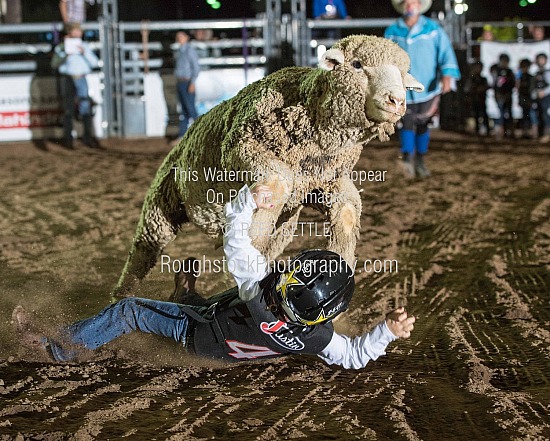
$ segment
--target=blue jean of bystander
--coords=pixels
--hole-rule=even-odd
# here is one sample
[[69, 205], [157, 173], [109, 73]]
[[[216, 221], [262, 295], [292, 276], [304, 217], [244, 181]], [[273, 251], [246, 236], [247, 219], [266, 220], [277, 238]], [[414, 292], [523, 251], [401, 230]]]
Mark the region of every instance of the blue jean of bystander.
[[181, 108], [181, 112], [179, 122], [179, 131], [178, 136], [181, 137], [185, 134], [189, 125], [189, 119], [197, 119], [197, 112], [195, 104], [195, 93], [190, 93], [188, 89], [189, 89], [190, 81], [182, 80], [178, 80], [177, 85], [177, 91], [180, 104]]
[[77, 77], [72, 77], [68, 75], [62, 75], [60, 79], [60, 90], [64, 111], [63, 125], [64, 131], [64, 138], [66, 143], [72, 143], [73, 118], [75, 117], [75, 102], [78, 106], [78, 112], [83, 121], [84, 135], [85, 143], [89, 143], [92, 137], [92, 109], [91, 102], [88, 91], [88, 84], [85, 76]]

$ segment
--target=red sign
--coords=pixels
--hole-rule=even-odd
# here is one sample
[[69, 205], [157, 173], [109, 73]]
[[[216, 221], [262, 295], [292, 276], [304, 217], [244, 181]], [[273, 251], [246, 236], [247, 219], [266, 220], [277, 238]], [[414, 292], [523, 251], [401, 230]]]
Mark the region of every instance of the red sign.
[[50, 109], [48, 110], [37, 110], [8, 112], [0, 112], [0, 129], [36, 128], [43, 127], [53, 127], [62, 125], [63, 110], [59, 109]]

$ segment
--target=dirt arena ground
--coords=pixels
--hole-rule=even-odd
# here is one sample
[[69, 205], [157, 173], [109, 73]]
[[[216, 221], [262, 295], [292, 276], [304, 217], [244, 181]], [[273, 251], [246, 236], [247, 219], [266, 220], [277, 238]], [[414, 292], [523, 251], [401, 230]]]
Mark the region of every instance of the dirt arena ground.
[[[430, 179], [406, 182], [397, 171], [397, 142], [368, 144], [357, 170], [387, 170], [385, 182], [362, 183], [363, 215], [357, 253], [360, 263], [368, 259], [397, 260], [397, 271], [357, 274], [357, 289], [351, 308], [337, 324], [338, 330], [355, 335], [369, 329], [397, 304], [403, 304], [419, 319], [411, 340], [393, 342], [386, 356], [358, 371], [329, 367], [315, 357], [290, 357], [268, 362], [233, 365], [215, 364], [184, 355], [177, 345], [149, 335], [130, 335], [108, 346], [87, 361], [71, 364], [51, 363], [19, 346], [10, 326], [11, 310], [19, 303], [32, 312], [46, 330], [95, 313], [105, 306], [124, 262], [146, 190], [169, 147], [164, 140], [106, 141], [104, 150], [94, 151], [80, 147], [70, 152], [54, 144], [13, 143], [0, 145], [0, 440], [78, 440], [113, 439], [160, 440], [238, 439], [243, 440], [310, 439], [447, 440], [550, 440], [550, 148], [525, 141], [500, 142], [435, 131], [429, 162], [433, 175]], [[195, 255], [220, 258], [222, 252], [194, 227], [188, 225], [165, 251], [175, 259]], [[157, 266], [135, 294], [165, 300], [172, 291], [172, 276]], [[228, 274], [216, 273], [198, 280], [201, 292], [213, 293], [232, 284]], [[302, 248], [322, 245], [319, 237], [297, 237], [287, 252], [293, 254]], [[307, 210], [304, 220], [321, 220], [315, 212]]]

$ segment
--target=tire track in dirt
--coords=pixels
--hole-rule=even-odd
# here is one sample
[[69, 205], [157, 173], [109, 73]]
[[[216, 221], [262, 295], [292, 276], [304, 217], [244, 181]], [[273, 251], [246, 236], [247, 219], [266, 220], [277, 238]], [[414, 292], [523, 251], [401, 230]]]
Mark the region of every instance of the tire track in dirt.
[[405, 389], [400, 389], [393, 393], [391, 404], [386, 406], [385, 410], [391, 420], [395, 422], [396, 432], [401, 432], [408, 441], [418, 441], [421, 439], [415, 431], [411, 427], [407, 420], [405, 412], [409, 413], [413, 410], [405, 404], [404, 400], [406, 392]]
[[[506, 229], [506, 223], [492, 218], [502, 209], [500, 201], [492, 202], [493, 192], [482, 201], [478, 200], [471, 203], [464, 201], [453, 204], [429, 235], [435, 236], [426, 248], [437, 251], [430, 256], [426, 256], [426, 249], [423, 249], [422, 259], [412, 258], [415, 262], [428, 261], [441, 262], [443, 256], [446, 262], [443, 267], [439, 267], [439, 273], [450, 271], [464, 271], [464, 266], [456, 265], [453, 260], [468, 260], [463, 257], [473, 252], [475, 257], [468, 262], [472, 266], [484, 267], [485, 263], [483, 257], [490, 255], [491, 236]], [[476, 344], [476, 350], [487, 354], [500, 352], [495, 341], [502, 338], [491, 338], [490, 333], [484, 332], [480, 337], [473, 329], [479, 320], [489, 322], [482, 314], [476, 313], [465, 326], [469, 332], [468, 340], [473, 339]], [[425, 321], [439, 309], [441, 314], [445, 314], [445, 305], [448, 309], [450, 299], [457, 296], [456, 293], [446, 293], [444, 288], [436, 292], [431, 299], [425, 295], [425, 302], [420, 305], [436, 305], [428, 310], [421, 307], [417, 313], [422, 318], [417, 327], [426, 326]], [[413, 248], [417, 250], [429, 241], [417, 236], [424, 235], [430, 230], [429, 223], [419, 218], [413, 230], [402, 236], [403, 240], [399, 245], [402, 249], [402, 253], [409, 257], [407, 248]], [[402, 284], [397, 283], [397, 287], [402, 286], [403, 294], [409, 302], [413, 301], [414, 282], [407, 284], [407, 275]], [[417, 328], [414, 335], [420, 343], [426, 340], [430, 340], [434, 333], [430, 333], [424, 328], [421, 333]], [[526, 255], [523, 251], [516, 251], [512, 254], [518, 259], [525, 259]], [[421, 279], [423, 270], [419, 268], [418, 273], [414, 271], [412, 280]], [[537, 434], [547, 430], [548, 426], [543, 424], [536, 429]], [[442, 359], [434, 348], [434, 355], [440, 368]], [[537, 324], [532, 324], [531, 330], [537, 328]], [[484, 234], [478, 235], [481, 227]], [[500, 224], [500, 228], [495, 228], [495, 224]], [[475, 256], [482, 250], [481, 256]], [[495, 317], [488, 319], [494, 322]], [[442, 282], [443, 285], [453, 285]], [[445, 222], [449, 217], [450, 223]], [[485, 234], [487, 239], [482, 239]], [[439, 301], [439, 296], [444, 299]], [[520, 432], [524, 430], [522, 425]], [[503, 197], [508, 195], [504, 192]], [[411, 433], [415, 434], [414, 429]]]
[[541, 402], [533, 402], [529, 394], [516, 392], [503, 391], [491, 385], [491, 379], [495, 374], [494, 370], [486, 366], [483, 360], [477, 355], [479, 351], [470, 344], [467, 337], [461, 328], [460, 324], [467, 321], [468, 309], [459, 309], [452, 316], [449, 322], [448, 331], [453, 341], [451, 349], [461, 346], [460, 351], [465, 357], [469, 367], [469, 382], [466, 386], [469, 392], [491, 397], [494, 402], [494, 418], [502, 429], [512, 429], [516, 433], [522, 436], [539, 438], [545, 436], [550, 429], [550, 425], [546, 419], [549, 408]]
[[[513, 428], [515, 432], [524, 436], [539, 437], [549, 433], [550, 424], [544, 420], [548, 410], [542, 402], [533, 401], [529, 394], [501, 390], [493, 385], [495, 377], [503, 373], [511, 372], [517, 382], [521, 381], [519, 368], [509, 366], [518, 363], [518, 355], [520, 360], [540, 359], [536, 363], [543, 363], [547, 372], [550, 367], [547, 354], [541, 358], [541, 349], [537, 353], [523, 349], [517, 352], [509, 346], [518, 347], [515, 340], [510, 338], [509, 333], [496, 333], [494, 324], [496, 317], [492, 315], [487, 317], [485, 313], [477, 314], [462, 307], [455, 311], [449, 324], [449, 333], [452, 338], [451, 348], [455, 348], [459, 341], [469, 364], [469, 383], [466, 387], [469, 391], [491, 397], [494, 401], [495, 421], [504, 429]], [[530, 337], [532, 346], [549, 347], [545, 331], [540, 332], [538, 320], [534, 320], [529, 308], [529, 302], [511, 288], [503, 278], [506, 272], [506, 266], [501, 258], [497, 255], [488, 260], [489, 271], [486, 275], [487, 279], [496, 286], [496, 304], [504, 304], [506, 312], [502, 315], [524, 330], [522, 337]], [[529, 245], [529, 238], [525, 237], [518, 248], [513, 246], [511, 252], [505, 252], [506, 257], [515, 262], [525, 263], [528, 257], [534, 257], [524, 249]], [[502, 222], [503, 228], [509, 228], [514, 232], [521, 220], [521, 216], [507, 216], [510, 211], [517, 213], [514, 207], [504, 207], [508, 208], [496, 218]], [[527, 367], [523, 369], [528, 383], [534, 384], [538, 381], [533, 378], [533, 373], [541, 375], [542, 369]], [[504, 352], [499, 349], [499, 345], [503, 345], [511, 357], [504, 363], [500, 354]], [[539, 331], [536, 337], [532, 334], [535, 330]], [[514, 234], [508, 239], [514, 241]], [[491, 294], [480, 293], [483, 297]], [[477, 319], [478, 314], [484, 323]], [[483, 325], [491, 325], [491, 329]], [[511, 220], [515, 225], [510, 226]], [[522, 201], [523, 208], [526, 201]], [[480, 328], [487, 329], [480, 332]], [[497, 246], [495, 252], [501, 247]]]

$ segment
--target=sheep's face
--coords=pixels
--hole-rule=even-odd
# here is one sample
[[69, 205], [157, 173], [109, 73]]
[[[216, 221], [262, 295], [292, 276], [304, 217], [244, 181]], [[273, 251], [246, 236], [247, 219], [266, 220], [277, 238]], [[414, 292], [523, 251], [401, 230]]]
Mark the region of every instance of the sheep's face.
[[[417, 91], [423, 90], [423, 86], [407, 72], [409, 65], [408, 55], [394, 43], [378, 37], [362, 37], [369, 42], [366, 48], [357, 43], [361, 43], [360, 36], [355, 36], [354, 44], [342, 47], [334, 47], [325, 53], [320, 62], [320, 67], [330, 71], [345, 92], [352, 95], [351, 99], [361, 99], [361, 106], [368, 120], [380, 123], [384, 122], [395, 123], [406, 113], [406, 90], [411, 89]], [[373, 38], [381, 46], [383, 50], [376, 48], [373, 44]], [[383, 55], [378, 57], [377, 52]]]

